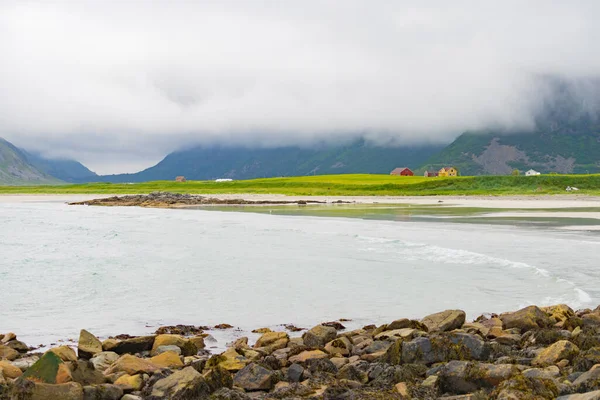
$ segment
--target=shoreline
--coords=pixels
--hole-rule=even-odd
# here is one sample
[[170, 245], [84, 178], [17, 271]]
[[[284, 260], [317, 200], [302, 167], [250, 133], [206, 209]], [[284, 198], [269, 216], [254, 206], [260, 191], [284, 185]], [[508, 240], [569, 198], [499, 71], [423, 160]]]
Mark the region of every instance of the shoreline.
[[[296, 202], [300, 200], [307, 200], [329, 204], [339, 201], [355, 204], [414, 205], [438, 205], [457, 207], [492, 208], [501, 208], [512, 209], [567, 208], [600, 207], [600, 196], [574, 195], [492, 196], [292, 196], [272, 194], [199, 194], [198, 195], [225, 201], [239, 199], [250, 202]], [[20, 194], [0, 194], [0, 204], [7, 203], [50, 202], [78, 202], [124, 196], [125, 195], [98, 194], [30, 194], [26, 195]]]
[[[495, 314], [484, 314], [469, 323], [463, 310], [447, 310], [415, 319], [402, 318], [379, 325], [369, 324], [352, 330], [344, 319], [322, 323], [309, 329], [299, 330], [292, 326], [276, 331], [266, 328], [252, 330], [255, 340], [250, 340], [248, 335], [235, 338], [227, 346], [225, 351], [212, 352], [210, 331], [235, 331], [233, 326], [225, 324], [210, 327], [187, 325], [164, 326], [145, 336], [119, 335], [102, 341], [88, 331], [81, 330], [78, 341], [53, 347], [42, 353], [19, 340], [18, 333], [0, 333], [0, 399], [24, 398], [39, 399], [32, 394], [43, 391], [47, 397], [80, 400], [95, 398], [122, 400], [185, 398], [181, 393], [194, 393], [200, 399], [332, 399], [336, 398], [369, 399], [436, 399], [448, 396], [464, 400], [517, 398], [579, 400], [578, 393], [588, 393], [580, 399], [594, 399], [600, 396], [600, 363], [596, 349], [600, 348], [600, 308], [576, 311], [563, 304], [546, 307], [529, 306], [519, 310]], [[93, 397], [101, 393], [116, 393], [111, 397]]]

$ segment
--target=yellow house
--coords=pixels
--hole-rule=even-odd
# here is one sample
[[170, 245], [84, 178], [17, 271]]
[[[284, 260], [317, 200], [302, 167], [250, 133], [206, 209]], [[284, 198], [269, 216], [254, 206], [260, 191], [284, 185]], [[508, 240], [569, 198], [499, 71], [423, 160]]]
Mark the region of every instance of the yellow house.
[[458, 175], [458, 171], [453, 167], [445, 167], [441, 169], [440, 170], [438, 174], [439, 177], [454, 177]]

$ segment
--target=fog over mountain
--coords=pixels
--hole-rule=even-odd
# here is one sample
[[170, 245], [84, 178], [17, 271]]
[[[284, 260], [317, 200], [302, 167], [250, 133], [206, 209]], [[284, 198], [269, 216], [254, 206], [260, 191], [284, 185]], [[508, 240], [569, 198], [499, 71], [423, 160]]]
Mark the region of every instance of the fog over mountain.
[[0, 0], [0, 135], [18, 146], [50, 156], [74, 158], [100, 173], [133, 172], [154, 164], [171, 151], [188, 146], [213, 144], [257, 147], [285, 145], [310, 145], [317, 142], [350, 142], [360, 137], [382, 144], [448, 143], [465, 131], [492, 129], [506, 132], [533, 130], [536, 119], [555, 101], [557, 81], [568, 85], [576, 103], [595, 114], [598, 101], [597, 81], [600, 69], [600, 52], [596, 51], [600, 38], [599, 1], [548, 2], [544, 1], [507, 1], [496, 3], [473, 1], [435, 1], [421, 2], [374, 0], [316, 1], [225, 0], [217, 2], [202, 1], [114, 2], [91, 1], [37, 2]]

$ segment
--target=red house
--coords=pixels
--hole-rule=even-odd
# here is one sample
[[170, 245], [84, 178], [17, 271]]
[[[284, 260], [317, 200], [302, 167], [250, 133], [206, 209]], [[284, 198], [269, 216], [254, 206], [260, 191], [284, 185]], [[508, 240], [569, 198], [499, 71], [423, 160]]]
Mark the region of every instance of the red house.
[[401, 167], [399, 168], [395, 168], [390, 174], [390, 175], [407, 176], [414, 176], [414, 175], [413, 171], [406, 167]]

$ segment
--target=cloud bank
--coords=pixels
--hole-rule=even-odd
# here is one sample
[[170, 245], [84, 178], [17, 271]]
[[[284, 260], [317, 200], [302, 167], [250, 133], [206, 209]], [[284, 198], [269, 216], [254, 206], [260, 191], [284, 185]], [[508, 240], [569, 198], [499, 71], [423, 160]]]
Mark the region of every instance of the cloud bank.
[[170, 151], [189, 144], [208, 143], [266, 146], [347, 140], [362, 136], [375, 141], [400, 143], [449, 142], [464, 130], [492, 128], [511, 130], [532, 128], [536, 112], [548, 101], [548, 89], [540, 75], [579, 80], [593, 79], [600, 74], [600, 23], [600, 1], [505, 1], [498, 3], [475, 1], [433, 1], [343, 0], [253, 0], [125, 2], [19, 2], [0, 1], [0, 136], [21, 146], [53, 156], [73, 157], [104, 173], [135, 171], [154, 163]]

